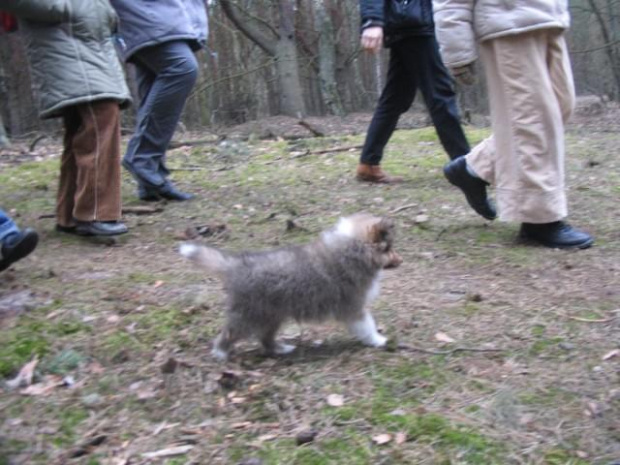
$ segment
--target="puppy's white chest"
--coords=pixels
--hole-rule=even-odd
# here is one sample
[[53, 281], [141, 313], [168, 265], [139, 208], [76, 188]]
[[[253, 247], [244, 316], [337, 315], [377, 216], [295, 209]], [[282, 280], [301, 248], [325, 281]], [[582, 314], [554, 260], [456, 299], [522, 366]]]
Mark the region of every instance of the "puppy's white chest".
[[380, 291], [380, 287], [381, 273], [379, 273], [374, 279], [366, 294], [366, 306], [369, 306], [379, 295]]

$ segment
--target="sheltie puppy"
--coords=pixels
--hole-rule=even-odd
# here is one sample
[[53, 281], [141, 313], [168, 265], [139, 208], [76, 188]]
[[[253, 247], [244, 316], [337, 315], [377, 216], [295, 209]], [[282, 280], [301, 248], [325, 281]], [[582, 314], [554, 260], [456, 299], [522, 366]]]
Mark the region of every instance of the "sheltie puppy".
[[227, 295], [226, 324], [215, 341], [212, 353], [218, 360], [226, 360], [236, 341], [253, 336], [259, 340], [268, 354], [287, 354], [296, 347], [276, 341], [275, 337], [282, 324], [289, 320], [300, 322], [319, 322], [330, 319], [342, 322], [356, 338], [366, 345], [380, 348], [386, 344], [387, 339], [377, 331], [375, 321], [368, 308], [373, 299], [378, 296], [381, 269], [398, 267], [403, 260], [393, 249], [395, 227], [391, 220], [364, 213], [360, 213], [339, 219], [335, 226], [322, 232], [316, 240], [308, 244], [290, 246], [271, 250], [234, 253], [191, 243], [182, 244], [179, 252], [222, 280]]

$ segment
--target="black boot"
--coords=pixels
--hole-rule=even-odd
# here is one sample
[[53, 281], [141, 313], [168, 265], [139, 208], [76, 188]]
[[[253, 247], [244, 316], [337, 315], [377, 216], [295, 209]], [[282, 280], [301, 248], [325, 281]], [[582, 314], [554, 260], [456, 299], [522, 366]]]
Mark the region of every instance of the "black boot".
[[526, 241], [534, 242], [547, 247], [565, 249], [584, 249], [590, 247], [594, 241], [590, 235], [573, 227], [562, 221], [540, 224], [522, 223], [520, 234], [520, 238]]
[[461, 189], [465, 195], [468, 203], [477, 213], [486, 219], [493, 220], [497, 217], [496, 209], [487, 196], [487, 183], [481, 179], [471, 175], [468, 171], [465, 157], [463, 156], [450, 162], [444, 166], [444, 174], [450, 183]]
[[22, 231], [10, 236], [6, 239], [1, 248], [0, 271], [2, 271], [6, 269], [14, 263], [30, 254], [36, 247], [38, 243], [38, 236], [37, 232], [30, 228], [27, 228]]
[[158, 201], [161, 199], [156, 190], [150, 187], [141, 184], [138, 187], [137, 194], [140, 200], [150, 202]]
[[164, 186], [160, 188], [156, 191], [157, 195], [167, 200], [178, 201], [186, 201], [194, 198], [193, 194], [183, 192], [178, 190], [168, 181]]
[[119, 221], [113, 221], [99, 222], [101, 221], [84, 222], [78, 221], [75, 226], [66, 226], [56, 225], [56, 230], [60, 232], [82, 236], [111, 236], [120, 235], [128, 232], [127, 226], [123, 223]]
[[186, 201], [194, 198], [194, 195], [177, 190], [171, 183], [168, 182], [161, 187], [149, 187], [142, 184], [138, 188], [138, 197], [143, 201], [157, 201], [163, 199], [174, 201]]

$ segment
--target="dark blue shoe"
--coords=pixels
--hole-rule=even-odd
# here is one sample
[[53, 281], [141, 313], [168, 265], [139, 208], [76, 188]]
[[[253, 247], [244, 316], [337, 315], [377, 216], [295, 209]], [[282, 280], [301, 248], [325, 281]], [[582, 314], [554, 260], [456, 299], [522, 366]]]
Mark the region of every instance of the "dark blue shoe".
[[150, 202], [158, 201], [162, 199], [158, 194], [156, 189], [151, 188], [144, 185], [139, 185], [138, 187], [137, 194], [140, 200]]
[[551, 248], [566, 249], [584, 249], [590, 247], [594, 241], [593, 237], [586, 233], [577, 229], [562, 221], [541, 224], [523, 223], [520, 232], [520, 238], [525, 241], [532, 242]]
[[190, 200], [194, 198], [194, 194], [187, 193], [180, 191], [174, 187], [171, 183], [167, 183], [164, 187], [157, 190], [157, 195], [167, 200], [178, 201], [185, 201]]
[[66, 226], [56, 225], [56, 231], [81, 236], [112, 236], [124, 234], [128, 232], [128, 228], [124, 223], [117, 221], [108, 221], [104, 222], [100, 221], [84, 222], [77, 221], [75, 226]]
[[486, 219], [493, 220], [498, 216], [494, 206], [487, 196], [487, 183], [481, 179], [471, 175], [468, 171], [465, 157], [463, 156], [450, 162], [444, 166], [444, 174], [450, 183], [461, 189], [464, 194], [469, 205], [480, 215]]
[[167, 182], [163, 187], [156, 188], [143, 185], [139, 185], [138, 190], [138, 197], [144, 201], [157, 201], [162, 199], [174, 201], [186, 201], [194, 198], [194, 195], [180, 191], [174, 187], [171, 183]]
[[10, 236], [4, 241], [1, 248], [0, 271], [5, 270], [17, 261], [25, 257], [34, 251], [38, 243], [38, 235], [36, 231], [30, 228], [23, 229], [24, 230]]

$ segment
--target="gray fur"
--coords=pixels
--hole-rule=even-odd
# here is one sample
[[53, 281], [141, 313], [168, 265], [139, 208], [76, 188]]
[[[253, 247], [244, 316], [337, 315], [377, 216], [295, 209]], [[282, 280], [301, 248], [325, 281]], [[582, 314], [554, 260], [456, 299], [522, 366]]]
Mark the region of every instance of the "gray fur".
[[309, 244], [256, 252], [245, 252], [236, 254], [198, 245], [182, 249], [182, 254], [195, 261], [222, 279], [227, 295], [227, 323], [215, 342], [214, 355], [225, 359], [236, 341], [253, 336], [258, 338], [268, 352], [283, 353], [293, 349], [275, 342], [275, 336], [282, 324], [291, 319], [300, 322], [319, 322], [330, 318], [346, 323], [363, 319], [369, 293], [382, 268], [399, 265], [393, 258], [401, 259], [391, 251], [393, 236], [393, 226], [391, 222], [366, 215], [362, 217], [351, 217], [356, 224], [365, 223], [350, 236], [339, 233], [334, 229], [324, 232], [319, 239]]

